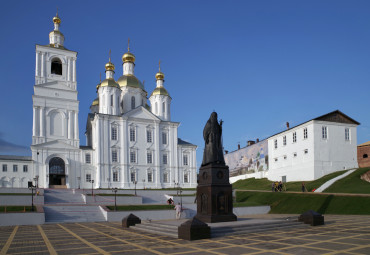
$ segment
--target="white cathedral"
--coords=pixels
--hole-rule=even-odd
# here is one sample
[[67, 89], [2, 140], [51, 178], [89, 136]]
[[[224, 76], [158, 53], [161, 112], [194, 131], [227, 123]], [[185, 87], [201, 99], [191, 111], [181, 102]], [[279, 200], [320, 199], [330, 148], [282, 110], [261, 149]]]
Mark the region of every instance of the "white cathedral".
[[141, 188], [169, 188], [174, 187], [193, 188], [197, 186], [196, 146], [178, 138], [178, 129], [180, 122], [171, 122], [171, 98], [164, 86], [164, 74], [160, 71], [155, 75], [156, 87], [149, 97], [150, 107], [147, 103], [147, 93], [142, 82], [134, 76], [135, 56], [129, 50], [122, 56], [123, 66], [123, 74], [118, 80], [114, 80], [115, 66], [110, 60], [105, 66], [106, 78], [97, 85], [97, 97], [91, 104], [86, 125], [86, 146], [80, 146], [78, 117], [79, 103], [77, 96], [76, 64], [77, 52], [64, 48], [64, 36], [59, 29], [61, 20], [57, 15], [53, 19], [54, 29], [49, 35], [49, 45], [36, 45], [36, 57], [35, 82], [33, 100], [33, 115], [32, 158], [11, 156], [0, 156], [2, 171], [0, 177], [0, 187], [27, 187], [29, 181], [36, 181], [38, 186], [44, 188], [111, 188], [115, 187], [124, 189]]

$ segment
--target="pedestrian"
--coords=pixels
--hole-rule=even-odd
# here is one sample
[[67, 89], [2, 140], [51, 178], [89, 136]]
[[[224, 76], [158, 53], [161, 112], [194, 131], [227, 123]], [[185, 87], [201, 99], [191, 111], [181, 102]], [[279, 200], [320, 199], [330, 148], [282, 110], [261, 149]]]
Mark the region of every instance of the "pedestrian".
[[302, 192], [305, 192], [306, 189], [305, 184], [306, 183], [302, 182]]
[[274, 192], [275, 182], [272, 182], [271, 189], [272, 187], [272, 192]]
[[179, 202], [175, 207], [174, 209], [176, 210], [176, 219], [180, 219], [182, 210], [182, 208]]

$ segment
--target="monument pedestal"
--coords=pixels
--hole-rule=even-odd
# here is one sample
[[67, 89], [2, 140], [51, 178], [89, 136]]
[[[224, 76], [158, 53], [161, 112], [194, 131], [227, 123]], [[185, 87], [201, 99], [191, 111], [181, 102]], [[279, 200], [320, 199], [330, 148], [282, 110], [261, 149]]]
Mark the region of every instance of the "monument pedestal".
[[232, 185], [229, 182], [229, 168], [223, 164], [218, 164], [212, 163], [205, 166], [202, 166], [199, 171], [199, 181], [197, 189], [197, 215], [194, 217], [202, 221], [210, 223], [219, 222], [236, 221], [237, 217], [233, 213]]

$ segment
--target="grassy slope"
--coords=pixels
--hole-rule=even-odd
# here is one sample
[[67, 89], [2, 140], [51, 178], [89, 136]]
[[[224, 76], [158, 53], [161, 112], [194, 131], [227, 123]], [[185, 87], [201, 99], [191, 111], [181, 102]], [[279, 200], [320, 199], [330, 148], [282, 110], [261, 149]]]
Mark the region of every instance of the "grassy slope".
[[[234, 183], [233, 185], [233, 189], [237, 189], [258, 190], [271, 190], [271, 186], [272, 182], [266, 179], [267, 178], [261, 179], [249, 178], [251, 179], [240, 180]], [[312, 181], [306, 181], [305, 184], [307, 190], [310, 191], [315, 188], [316, 189], [318, 188], [327, 181], [338, 176], [342, 174], [347, 171], [337, 171], [339, 172], [332, 173], [322, 177], [322, 178]], [[301, 191], [301, 186], [302, 182], [288, 182], [285, 184], [287, 192], [288, 191]]]
[[309, 194], [308, 193], [298, 194], [274, 192], [269, 193], [263, 192], [237, 192], [237, 202], [235, 206], [244, 204], [253, 205], [270, 205], [271, 209], [270, 213], [285, 213], [300, 214], [308, 210], [313, 210], [325, 214], [370, 214], [370, 197], [361, 197], [341, 196], [331, 195]]
[[360, 179], [360, 176], [370, 170], [369, 166], [368, 168], [360, 168], [351, 174], [346, 177], [342, 179], [337, 181], [324, 191], [324, 192], [331, 193], [357, 193], [370, 194], [370, 183]]
[[[126, 206], [117, 206], [117, 211], [129, 211], [146, 210], [173, 210], [175, 206], [171, 205], [128, 205]], [[110, 210], [114, 210], [114, 206], [107, 206]]]

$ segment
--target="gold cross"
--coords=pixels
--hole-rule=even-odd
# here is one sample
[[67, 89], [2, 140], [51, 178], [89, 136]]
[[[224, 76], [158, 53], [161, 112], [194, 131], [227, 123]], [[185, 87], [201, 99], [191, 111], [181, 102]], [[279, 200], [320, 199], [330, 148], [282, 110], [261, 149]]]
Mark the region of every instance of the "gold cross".
[[130, 38], [128, 38], [128, 53], [130, 50], [130, 45], [129, 47], [130, 42]]

